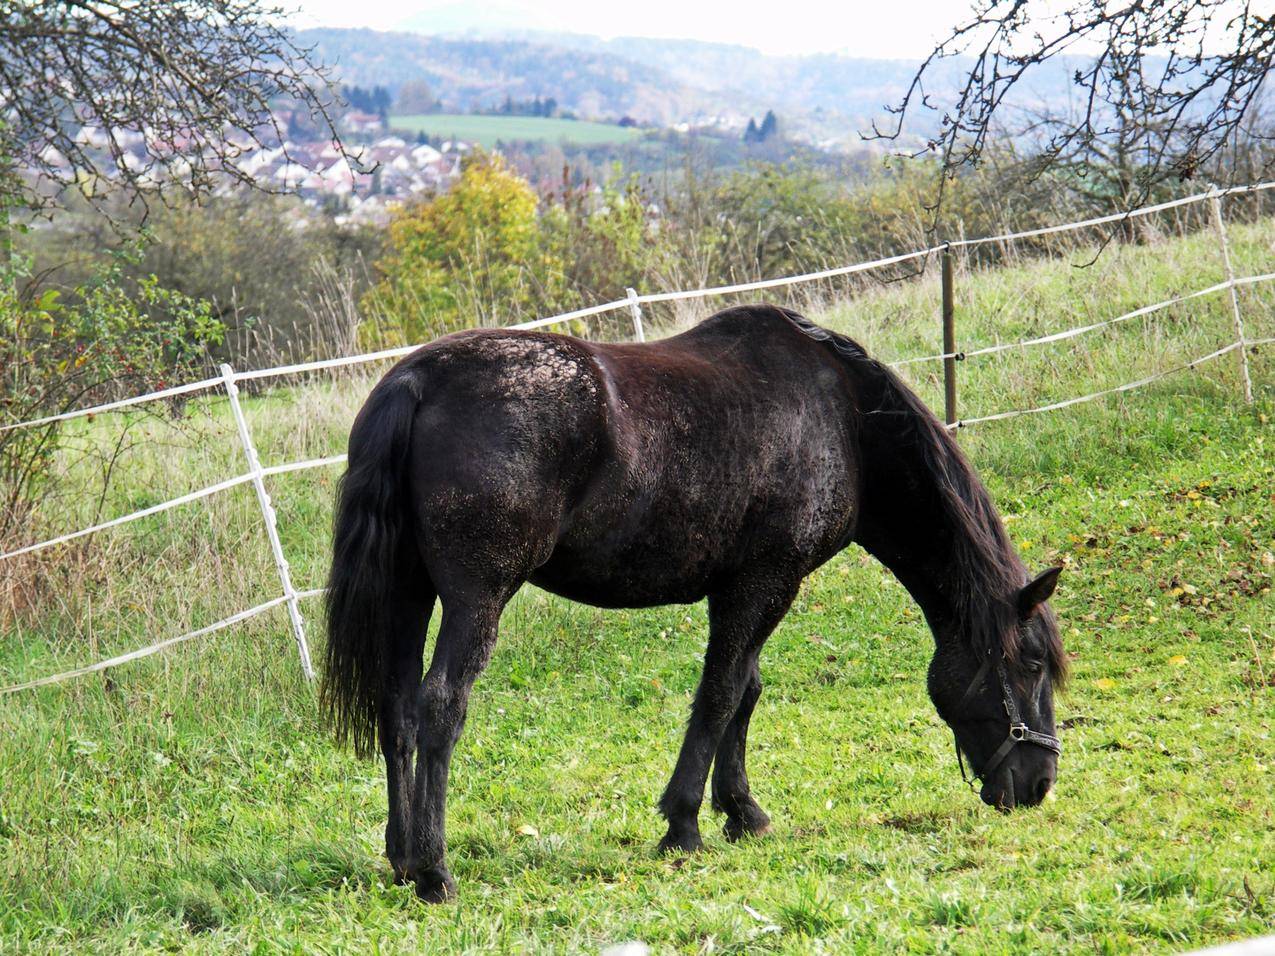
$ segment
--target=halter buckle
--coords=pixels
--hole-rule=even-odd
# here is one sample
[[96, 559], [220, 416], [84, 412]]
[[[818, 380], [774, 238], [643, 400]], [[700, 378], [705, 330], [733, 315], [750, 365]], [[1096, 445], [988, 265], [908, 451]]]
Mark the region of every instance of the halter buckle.
[[1025, 723], [1017, 723], [1011, 725], [1009, 729], [1009, 734], [1012, 739], [1020, 742], [1026, 739], [1030, 731], [1028, 727]]

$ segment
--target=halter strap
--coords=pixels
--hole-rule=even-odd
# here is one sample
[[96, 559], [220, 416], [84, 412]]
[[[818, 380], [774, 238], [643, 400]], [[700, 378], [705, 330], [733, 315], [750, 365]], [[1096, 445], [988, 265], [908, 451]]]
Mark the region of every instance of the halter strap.
[[[1062, 751], [1061, 742], [1058, 737], [1033, 730], [1023, 721], [1012, 692], [1003, 657], [995, 661], [995, 667], [1002, 694], [1002, 701], [1009, 724], [1008, 735], [985, 764], [981, 771], [975, 771], [972, 765], [967, 776], [959, 739], [953, 729], [958, 763], [963, 780], [973, 788], [973, 780], [987, 781], [1018, 743], [1027, 743], [1042, 747], [1060, 755]], [[981, 688], [985, 679], [993, 664], [994, 657], [990, 653], [984, 660], [958, 705], [961, 710]]]

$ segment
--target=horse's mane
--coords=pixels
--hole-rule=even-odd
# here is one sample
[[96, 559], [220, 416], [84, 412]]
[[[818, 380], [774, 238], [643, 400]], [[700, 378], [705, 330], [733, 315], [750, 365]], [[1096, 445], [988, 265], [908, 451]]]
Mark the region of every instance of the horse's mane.
[[[988, 492], [950, 432], [892, 369], [868, 355], [854, 340], [822, 327], [787, 309], [778, 309], [798, 330], [832, 350], [859, 378], [869, 378], [879, 407], [862, 410], [867, 418], [878, 415], [893, 415], [891, 435], [913, 447], [952, 529], [952, 576], [946, 587], [977, 653], [1000, 652], [1012, 667], [1018, 660], [1017, 610], [1011, 598], [1027, 581], [1027, 570], [1012, 545]], [[1066, 670], [1066, 658], [1055, 626], [1044, 629], [1051, 673], [1060, 682]]]

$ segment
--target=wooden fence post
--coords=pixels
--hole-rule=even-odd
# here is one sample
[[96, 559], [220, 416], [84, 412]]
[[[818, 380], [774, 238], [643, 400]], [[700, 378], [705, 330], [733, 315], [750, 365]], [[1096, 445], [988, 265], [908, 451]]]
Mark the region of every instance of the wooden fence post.
[[941, 256], [942, 317], [944, 390], [945, 421], [949, 426], [957, 424], [956, 360], [957, 362], [954, 314], [953, 263], [950, 243], [945, 243]]

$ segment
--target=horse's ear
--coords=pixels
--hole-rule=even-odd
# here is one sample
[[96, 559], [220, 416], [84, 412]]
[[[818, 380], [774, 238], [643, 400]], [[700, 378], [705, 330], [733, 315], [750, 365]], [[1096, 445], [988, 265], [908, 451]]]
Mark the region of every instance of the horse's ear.
[[1051, 597], [1055, 590], [1060, 573], [1063, 569], [1059, 566], [1050, 568], [1041, 573], [1028, 583], [1018, 592], [1017, 601], [1020, 617], [1025, 620], [1032, 616], [1039, 607]]

